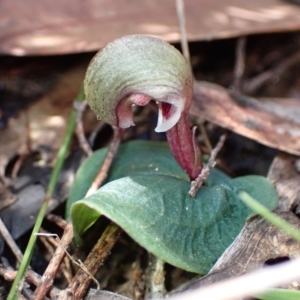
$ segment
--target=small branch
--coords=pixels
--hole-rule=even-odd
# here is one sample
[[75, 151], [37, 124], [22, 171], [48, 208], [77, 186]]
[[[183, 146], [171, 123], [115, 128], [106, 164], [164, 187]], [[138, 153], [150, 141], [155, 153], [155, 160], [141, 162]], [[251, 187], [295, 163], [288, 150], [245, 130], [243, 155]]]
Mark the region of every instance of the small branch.
[[52, 258], [47, 267], [47, 268], [42, 277], [39, 284], [36, 289], [33, 296], [35, 300], [40, 300], [44, 299], [48, 291], [49, 291], [53, 284], [54, 279], [59, 269], [60, 265], [64, 258], [66, 249], [71, 243], [73, 238], [73, 228], [71, 223], [69, 223], [66, 227], [63, 235], [58, 247], [57, 247], [55, 252]]
[[[198, 127], [199, 127], [202, 139], [203, 139], [203, 142], [209, 152], [209, 154], [212, 150], [212, 146], [207, 133], [205, 128], [204, 125], [203, 121], [200, 120], [200, 122], [197, 122]], [[196, 131], [197, 128], [197, 126], [196, 126], [192, 129]], [[195, 136], [195, 134], [193, 131], [193, 135]], [[196, 129], [194, 129], [195, 127]]]
[[[110, 224], [106, 229], [92, 250], [83, 264], [82, 264], [66, 290], [62, 291], [59, 299], [63, 300], [72, 299], [81, 299], [94, 277], [93, 277], [104, 260], [109, 254], [113, 246], [117, 240], [121, 232], [121, 228], [114, 224]], [[122, 130], [117, 127], [113, 127], [114, 133], [113, 138], [111, 142], [106, 156], [97, 176], [96, 177], [86, 195], [87, 196], [93, 194], [102, 184], [107, 176], [110, 167], [116, 154], [121, 141]]]
[[93, 147], [95, 143], [96, 138], [99, 133], [103, 128], [103, 127], [107, 124], [102, 121], [99, 121], [95, 128], [93, 130], [90, 134], [88, 140], [89, 145], [91, 145]]
[[215, 167], [216, 162], [216, 158], [219, 152], [223, 146], [226, 138], [228, 134], [223, 134], [220, 138], [217, 145], [216, 146], [212, 151], [208, 162], [203, 168], [201, 172], [197, 178], [195, 180], [191, 182], [191, 185], [189, 193], [194, 198], [197, 192], [203, 184], [208, 177], [210, 173], [211, 168]]
[[74, 100], [74, 109], [75, 107], [77, 113], [76, 116], [76, 133], [79, 143], [80, 146], [87, 156], [90, 156], [93, 152], [86, 138], [85, 137], [84, 129], [82, 119], [83, 112], [84, 112], [87, 106], [88, 103], [85, 99], [83, 102]]
[[21, 262], [23, 258], [23, 255], [19, 248], [10, 234], [6, 227], [1, 218], [0, 219], [0, 233], [7, 244], [19, 262]]
[[49, 256], [52, 257], [53, 257], [55, 250], [56, 247], [58, 246], [56, 242], [56, 244], [54, 247], [53, 244], [55, 240], [52, 236], [50, 238], [49, 235], [50, 233], [47, 232], [41, 228], [38, 234], [37, 235], [39, 236], [39, 240], [43, 245], [44, 246], [46, 251], [47, 251]]
[[235, 92], [239, 92], [241, 88], [241, 81], [244, 73], [245, 65], [245, 51], [246, 41], [246, 37], [240, 37], [239, 39], [238, 37], [236, 48], [236, 57], [234, 70], [234, 74], [233, 89]]
[[290, 68], [295, 66], [295, 65], [300, 63], [300, 51], [298, 51], [288, 58], [282, 61], [278, 66], [271, 70], [262, 73], [255, 77], [251, 79], [246, 83], [244, 88], [244, 92], [250, 94], [255, 93], [258, 89], [262, 87], [262, 85], [276, 77], [278, 77]]
[[188, 44], [187, 40], [186, 27], [185, 13], [184, 4], [184, 0], [176, 0], [176, 5], [177, 13], [179, 24], [181, 40], [181, 45], [183, 53], [184, 56], [186, 60], [190, 67], [191, 68], [190, 56]]
[[46, 215], [45, 219], [46, 218], [49, 221], [56, 224], [59, 227], [64, 230], [68, 223], [68, 222], [64, 220], [64, 219], [57, 215], [53, 214], [49, 213], [51, 214]]
[[18, 174], [19, 171], [31, 152], [32, 147], [32, 143], [30, 133], [30, 126], [29, 117], [27, 113], [26, 116], [26, 141], [24, 145], [22, 145], [18, 152], [19, 155], [17, 160], [14, 164], [12, 169], [11, 176], [12, 178], [16, 178]]
[[81, 269], [79, 269], [66, 290], [62, 291], [59, 296], [59, 300], [75, 300], [82, 299], [86, 291], [92, 280], [91, 275], [94, 276], [102, 263], [105, 259], [110, 253], [112, 248], [113, 247], [122, 231], [122, 229], [115, 224], [111, 223], [106, 229], [103, 233], [101, 237], [91, 251], [84, 263], [85, 267], [89, 271], [89, 275]]
[[115, 156], [121, 141], [122, 129], [121, 129], [117, 127], [113, 126], [114, 134], [113, 133], [113, 138], [110, 144], [108, 151], [101, 168], [99, 172], [91, 186], [86, 195], [87, 196], [88, 196], [94, 193], [99, 188], [106, 178], [110, 167]]
[[[25, 277], [26, 282], [27, 282], [36, 286], [38, 286], [41, 280], [41, 276], [36, 273], [32, 270], [27, 270]], [[15, 278], [17, 274], [17, 271], [7, 269], [0, 267], [0, 276], [2, 276], [5, 280], [9, 281], [13, 281]], [[60, 290], [56, 288], [52, 287], [52, 288], [50, 291], [50, 297], [53, 299], [59, 294]]]

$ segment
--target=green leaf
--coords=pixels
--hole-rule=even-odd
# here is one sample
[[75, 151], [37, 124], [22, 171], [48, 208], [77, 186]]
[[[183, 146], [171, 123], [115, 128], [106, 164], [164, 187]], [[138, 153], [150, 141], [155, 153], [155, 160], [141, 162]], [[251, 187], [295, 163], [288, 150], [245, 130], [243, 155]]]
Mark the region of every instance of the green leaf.
[[[80, 235], [85, 231], [103, 214], [118, 224], [131, 236], [144, 247], [167, 262], [186, 270], [202, 274], [207, 272], [239, 233], [247, 218], [253, 214], [250, 210], [238, 197], [239, 192], [243, 190], [261, 201], [266, 208], [273, 209], [277, 204], [277, 196], [271, 184], [265, 178], [257, 176], [247, 176], [235, 179], [231, 179], [217, 170], [212, 169], [208, 182], [208, 186], [202, 187], [194, 199], [187, 195], [190, 185], [189, 181], [181, 176], [172, 176], [175, 174], [156, 174], [153, 170], [146, 174], [145, 170], [113, 181], [104, 186], [94, 194], [72, 205], [71, 213], [75, 235], [79, 239]], [[130, 154], [135, 157], [136, 152]]]
[[281, 289], [273, 289], [271, 290], [266, 292], [262, 294], [257, 296], [257, 294], [255, 297], [262, 300], [299, 300], [300, 298], [300, 291], [291, 290]]
[[[188, 180], [188, 177], [175, 160], [170, 151], [167, 143], [163, 142], [133, 141], [121, 145], [107, 178], [107, 182], [131, 175], [145, 174], [149, 174], [167, 175]], [[85, 197], [86, 194], [101, 166], [107, 152], [107, 148], [103, 148], [93, 153], [81, 166], [78, 170], [67, 201], [67, 214], [66, 218], [69, 219], [69, 213], [72, 204]]]

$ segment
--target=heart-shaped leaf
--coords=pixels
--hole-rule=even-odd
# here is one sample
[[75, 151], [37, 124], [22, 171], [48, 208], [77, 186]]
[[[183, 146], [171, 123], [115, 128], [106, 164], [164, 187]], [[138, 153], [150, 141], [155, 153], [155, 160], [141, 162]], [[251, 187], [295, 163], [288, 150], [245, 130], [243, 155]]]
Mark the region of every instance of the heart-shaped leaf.
[[[119, 148], [117, 155], [111, 167], [106, 181], [109, 182], [130, 175], [149, 174], [166, 175], [176, 177], [187, 181], [189, 180], [187, 175], [178, 164], [170, 152], [168, 144], [164, 142], [144, 141], [133, 141], [128, 143], [122, 144]], [[72, 187], [69, 196], [67, 203], [67, 218], [69, 218], [70, 209], [72, 204], [81, 199], [84, 198], [90, 186], [98, 172], [102, 164], [108, 149], [103, 147], [102, 149], [95, 151], [81, 166], [78, 170]], [[220, 172], [222, 177], [227, 175]]]
[[[73, 204], [71, 211], [71, 215], [77, 240], [81, 239], [80, 235], [84, 232], [103, 214], [118, 224], [140, 244], [153, 253], [169, 263], [189, 271], [205, 274], [239, 233], [247, 218], [254, 214], [238, 199], [238, 193], [243, 190], [255, 198], [268, 208], [273, 209], [278, 201], [276, 193], [268, 180], [259, 176], [247, 176], [235, 179], [231, 179], [220, 171], [213, 169], [204, 188], [203, 186], [194, 199], [187, 195], [190, 184], [188, 178], [178, 166], [172, 164], [168, 165], [173, 159], [170, 153], [166, 152], [165, 146], [153, 147], [151, 142], [143, 142], [139, 144], [128, 145], [121, 150], [123, 154], [117, 158], [109, 175], [110, 180], [115, 179], [105, 185], [94, 194]], [[148, 149], [145, 153], [137, 150]], [[158, 164], [157, 157], [161, 158]], [[153, 163], [153, 167], [148, 166]]]

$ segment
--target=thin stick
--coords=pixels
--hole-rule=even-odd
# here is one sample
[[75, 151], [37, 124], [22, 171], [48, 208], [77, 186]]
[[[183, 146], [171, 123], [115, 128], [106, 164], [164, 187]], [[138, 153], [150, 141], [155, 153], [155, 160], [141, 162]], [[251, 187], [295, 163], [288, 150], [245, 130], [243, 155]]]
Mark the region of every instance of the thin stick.
[[120, 144], [121, 139], [122, 131], [120, 128], [116, 127], [113, 126], [114, 134], [113, 133], [113, 138], [110, 144], [107, 155], [106, 156], [101, 168], [98, 174], [94, 180], [91, 186], [86, 195], [87, 196], [88, 196], [94, 193], [99, 188], [106, 178], [110, 167]]
[[88, 275], [83, 269], [79, 269], [66, 290], [62, 291], [59, 296], [59, 300], [75, 300], [82, 299], [85, 293], [87, 288], [90, 284], [92, 279], [90, 275], [94, 276], [96, 273], [99, 267], [110, 253], [112, 248], [118, 239], [122, 231], [120, 227], [112, 223], [105, 229], [105, 230], [100, 238], [95, 245], [85, 261], [84, 264], [89, 273]]
[[[204, 144], [207, 148], [209, 152], [209, 154], [212, 150], [212, 146], [207, 133], [205, 129], [204, 125], [202, 121], [201, 121], [198, 123], [201, 134], [201, 136], [203, 140]], [[195, 136], [194, 132], [193, 135]]]
[[21, 262], [23, 258], [23, 255], [19, 248], [10, 234], [6, 227], [1, 218], [0, 219], [0, 233], [7, 244], [19, 262]]
[[[104, 260], [109, 254], [111, 249], [117, 240], [122, 230], [115, 224], [110, 224], [103, 233], [101, 237], [93, 248], [89, 255], [83, 264], [85, 266], [85, 270], [79, 269], [66, 290], [61, 292], [60, 299], [81, 299], [94, 277], [93, 277]], [[121, 141], [122, 130], [116, 127], [113, 127], [114, 133], [113, 138], [111, 142], [106, 156], [97, 176], [96, 177], [86, 195], [87, 196], [93, 194], [103, 183], [107, 176], [107, 174], [115, 156]], [[72, 298], [75, 294], [77, 298]], [[80, 285], [77, 284], [80, 282]]]
[[59, 245], [56, 249], [56, 250], [41, 279], [40, 282], [35, 291], [33, 297], [36, 300], [40, 300], [44, 299], [48, 291], [49, 291], [53, 284], [53, 279], [56, 275], [59, 269], [61, 263], [65, 255], [65, 249], [71, 244], [73, 237], [73, 228], [71, 223], [68, 223], [68, 224], [65, 229], [62, 237], [60, 241]]
[[64, 230], [68, 223], [68, 222], [63, 219], [63, 218], [57, 215], [53, 214], [49, 213], [51, 214], [47, 214], [46, 219], [51, 222], [54, 223], [62, 229]]
[[[96, 284], [99, 290], [100, 288], [100, 284], [88, 270], [85, 266], [81, 261], [82, 260], [75, 261], [72, 257], [68, 252], [63, 244], [59, 238], [57, 234], [45, 233], [39, 233], [36, 235], [43, 236], [48, 236], [46, 237], [51, 238], [55, 237], [55, 240], [57, 244], [57, 246], [59, 245], [64, 252], [72, 262], [84, 271], [87, 275], [91, 277], [91, 278]], [[72, 235], [73, 233], [73, 227], [72, 229]], [[69, 224], [71, 224], [70, 222]]]
[[88, 141], [90, 143], [88, 144], [93, 146], [95, 143], [96, 138], [102, 128], [106, 125], [103, 121], [99, 121], [99, 123], [97, 125], [93, 130], [89, 136]]
[[[51, 257], [53, 257], [55, 250], [55, 249], [57, 246], [56, 244], [56, 247], [53, 247], [53, 241], [55, 241], [54, 238], [50, 239], [49, 239], [44, 236], [40, 234], [36, 234], [39, 235], [39, 239], [42, 244], [44, 245], [45, 249]], [[45, 232], [45, 231], [41, 229], [43, 228], [41, 228], [40, 232]]]
[[241, 88], [241, 81], [244, 73], [245, 65], [245, 51], [246, 41], [246, 37], [240, 37], [239, 39], [238, 37], [236, 48], [236, 58], [234, 71], [234, 75], [233, 88], [235, 92], [239, 92]]
[[189, 193], [194, 198], [196, 194], [199, 189], [203, 184], [208, 177], [211, 169], [212, 168], [214, 167], [216, 163], [216, 159], [217, 155], [223, 146], [226, 138], [228, 134], [223, 134], [220, 138], [217, 145], [216, 146], [212, 151], [208, 162], [203, 168], [201, 172], [197, 178], [193, 181], [192, 180], [191, 185]]
[[77, 113], [76, 118], [76, 133], [78, 140], [79, 144], [82, 149], [86, 154], [88, 156], [92, 155], [93, 152], [85, 136], [83, 124], [82, 119], [83, 112], [84, 112], [87, 106], [88, 102], [85, 100], [82, 102], [78, 101], [74, 101], [74, 109], [75, 107]]
[[176, 5], [177, 13], [179, 24], [181, 41], [181, 45], [183, 53], [184, 56], [189, 65], [191, 66], [189, 49], [187, 41], [186, 27], [185, 16], [184, 1], [182, 0], [176, 0]]
[[[27, 270], [25, 277], [26, 282], [27, 282], [36, 286], [39, 285], [41, 278], [41, 276], [33, 271], [34, 270]], [[17, 273], [18, 272], [13, 270], [7, 269], [0, 267], [0, 276], [2, 276], [5, 280], [9, 281], [13, 281], [16, 277]], [[54, 298], [59, 294], [60, 290], [56, 288], [52, 287], [49, 293], [51, 298]]]
[[257, 91], [264, 84], [272, 79], [276, 77], [278, 77], [290, 68], [300, 63], [300, 51], [298, 51], [288, 58], [282, 61], [278, 66], [271, 70], [264, 72], [253, 78], [249, 80], [246, 84], [244, 88], [244, 92], [247, 93], [253, 93]]
[[11, 178], [16, 178], [19, 171], [24, 163], [24, 162], [28, 157], [31, 151], [32, 147], [32, 143], [30, 133], [30, 126], [29, 117], [27, 113], [26, 115], [26, 141], [25, 143], [18, 152], [19, 156], [16, 162], [13, 167], [11, 176], [13, 177]]

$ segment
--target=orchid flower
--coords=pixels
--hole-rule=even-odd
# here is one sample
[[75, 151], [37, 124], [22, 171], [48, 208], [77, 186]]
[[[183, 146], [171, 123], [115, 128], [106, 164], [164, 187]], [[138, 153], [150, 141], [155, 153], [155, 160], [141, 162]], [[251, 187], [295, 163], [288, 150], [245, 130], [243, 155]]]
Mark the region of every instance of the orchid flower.
[[91, 108], [100, 119], [114, 126], [126, 128], [134, 125], [132, 110], [133, 105], [144, 106], [154, 99], [158, 106], [158, 121], [155, 132], [166, 132], [169, 145], [174, 157], [188, 175], [192, 181], [198, 176], [202, 168], [202, 162], [200, 152], [190, 128], [188, 113], [192, 101], [193, 79], [189, 66], [179, 51], [169, 44], [159, 39], [142, 35], [130, 35], [115, 40], [107, 45], [95, 55], [87, 70], [84, 82], [85, 94]]

